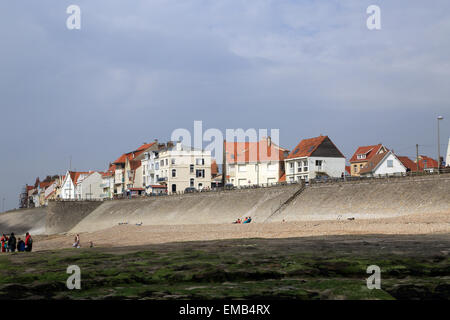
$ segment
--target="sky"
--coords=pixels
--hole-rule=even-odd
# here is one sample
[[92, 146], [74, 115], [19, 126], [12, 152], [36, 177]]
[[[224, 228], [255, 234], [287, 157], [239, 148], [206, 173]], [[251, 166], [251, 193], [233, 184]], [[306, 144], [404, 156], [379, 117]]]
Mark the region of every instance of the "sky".
[[[17, 208], [20, 190], [26, 183], [33, 184], [36, 178], [65, 173], [71, 160], [73, 170], [105, 170], [110, 162], [143, 143], [157, 139], [161, 142], [168, 141], [176, 128], [192, 130], [195, 119], [203, 121], [203, 129], [280, 129], [280, 145], [291, 150], [303, 138], [327, 135], [349, 159], [358, 146], [382, 143], [399, 155], [415, 158], [415, 145], [420, 144], [419, 153], [437, 158], [437, 115], [445, 117], [440, 123], [441, 155], [446, 153], [450, 130], [450, 1], [434, 0], [433, 5], [420, 0], [333, 0], [329, 1], [247, 0], [127, 0], [40, 0], [36, 1], [1, 1], [0, 10], [0, 201], [5, 200], [5, 209]], [[81, 8], [81, 30], [68, 30], [66, 8], [73, 3]], [[381, 10], [381, 30], [369, 30], [366, 25], [368, 5], [378, 5]]]

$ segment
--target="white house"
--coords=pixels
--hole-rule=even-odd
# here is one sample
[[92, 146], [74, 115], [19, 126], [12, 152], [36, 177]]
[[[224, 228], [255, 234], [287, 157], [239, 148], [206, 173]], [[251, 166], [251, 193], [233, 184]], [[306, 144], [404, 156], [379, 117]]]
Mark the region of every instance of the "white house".
[[103, 191], [102, 184], [103, 180], [102, 179], [102, 174], [98, 172], [90, 172], [89, 174], [78, 180], [76, 184], [75, 193], [76, 199], [87, 200], [98, 199], [102, 198]]
[[145, 153], [142, 162], [142, 180], [148, 194], [153, 193], [162, 193], [166, 192], [170, 194], [174, 193], [183, 192], [186, 188], [191, 187], [200, 190], [211, 185], [211, 152], [182, 145], [181, 142], [177, 142], [175, 146], [170, 142], [164, 147], [159, 147], [158, 150], [151, 150]]
[[285, 171], [284, 164], [284, 160], [288, 153], [288, 150], [279, 146], [272, 142], [270, 137], [268, 137], [256, 142], [233, 142], [226, 141], [225, 144], [226, 167], [225, 165], [226, 182], [238, 186], [261, 185], [270, 185], [279, 182]]
[[66, 175], [64, 176], [63, 181], [61, 187], [60, 198], [63, 199], [76, 199], [77, 195], [79, 194], [76, 189], [77, 187], [78, 182], [82, 180], [88, 176], [92, 172], [79, 172], [67, 171]]
[[334, 144], [328, 136], [320, 136], [314, 138], [304, 139], [294, 148], [285, 160], [286, 182], [296, 182], [303, 180], [307, 181], [319, 176], [338, 177], [343, 177], [346, 173], [345, 163], [346, 161], [345, 157]]
[[361, 168], [360, 173], [361, 176], [374, 176], [397, 175], [403, 175], [407, 172], [407, 168], [402, 162], [392, 151], [385, 152], [387, 153], [378, 154], [371, 158], [363, 168]]

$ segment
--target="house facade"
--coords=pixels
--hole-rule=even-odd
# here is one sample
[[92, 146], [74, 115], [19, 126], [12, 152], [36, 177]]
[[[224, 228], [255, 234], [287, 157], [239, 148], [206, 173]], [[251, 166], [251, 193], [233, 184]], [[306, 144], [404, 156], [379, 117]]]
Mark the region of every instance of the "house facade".
[[114, 172], [114, 195], [126, 195], [132, 191], [139, 190], [144, 191], [144, 184], [142, 179], [143, 173], [141, 166], [144, 153], [159, 149], [158, 148], [157, 141], [150, 143], [145, 143], [135, 150], [124, 154], [111, 164], [110, 170]]
[[284, 160], [288, 153], [288, 150], [279, 146], [272, 142], [270, 137], [266, 137], [257, 142], [224, 142], [226, 165], [225, 164], [226, 182], [235, 186], [266, 185], [274, 184], [280, 182], [280, 179], [284, 174], [285, 169]]
[[182, 145], [180, 141], [173, 146], [164, 148], [160, 150], [155, 161], [159, 161], [158, 181], [160, 185], [166, 185], [168, 194], [182, 192], [189, 187], [199, 190], [206, 188], [210, 188], [211, 184], [211, 151], [204, 150]]
[[77, 186], [78, 183], [85, 178], [90, 175], [91, 172], [81, 172], [67, 171], [67, 172], [63, 179], [61, 186], [60, 198], [66, 200], [77, 199], [77, 195], [81, 194], [76, 190]]
[[387, 148], [381, 144], [376, 145], [366, 146], [361, 146], [357, 148], [357, 149], [353, 155], [350, 160], [351, 168], [351, 176], [360, 176], [360, 170], [367, 165], [370, 160], [375, 156], [384, 153], [388, 152]]
[[85, 200], [102, 199], [103, 189], [101, 185], [103, 181], [102, 178], [102, 174], [98, 172], [91, 172], [87, 175], [82, 177], [81, 179], [79, 178], [76, 184], [75, 193], [75, 199]]
[[315, 178], [319, 176], [338, 177], [343, 177], [345, 174], [345, 157], [334, 144], [328, 136], [321, 136], [313, 138], [301, 140], [299, 144], [294, 148], [285, 160], [286, 182], [298, 182], [302, 180], [307, 181]]
[[407, 172], [407, 168], [399, 158], [391, 151], [386, 151], [388, 152], [380, 153], [375, 155], [368, 161], [364, 167], [359, 170], [360, 176], [366, 176], [373, 177], [391, 175], [403, 175]]

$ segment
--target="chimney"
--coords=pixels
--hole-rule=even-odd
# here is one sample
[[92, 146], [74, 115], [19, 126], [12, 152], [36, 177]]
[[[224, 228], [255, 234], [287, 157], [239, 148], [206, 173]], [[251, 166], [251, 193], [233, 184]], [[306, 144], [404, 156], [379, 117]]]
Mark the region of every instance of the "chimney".
[[269, 135], [267, 139], [268, 143], [269, 148], [271, 145], [271, 138]]

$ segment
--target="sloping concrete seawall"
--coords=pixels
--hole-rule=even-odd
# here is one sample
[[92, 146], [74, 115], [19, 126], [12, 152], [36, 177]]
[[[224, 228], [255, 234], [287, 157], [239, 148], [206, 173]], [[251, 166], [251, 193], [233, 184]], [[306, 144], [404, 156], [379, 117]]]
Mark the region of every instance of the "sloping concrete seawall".
[[47, 213], [47, 209], [45, 207], [41, 208], [26, 209], [11, 211], [4, 213], [0, 213], [0, 233], [10, 234], [12, 232], [21, 237], [23, 235], [27, 232], [34, 234], [46, 234], [45, 226]]
[[142, 223], [146, 225], [229, 224], [236, 219], [251, 215], [255, 223], [290, 221], [338, 220], [353, 217], [357, 219], [383, 218], [411, 214], [421, 214], [442, 212], [450, 214], [450, 173], [439, 176], [429, 176], [410, 178], [383, 179], [329, 184], [313, 184], [297, 194], [300, 185], [281, 186], [268, 188], [251, 189], [170, 196], [163, 196], [138, 199], [97, 202], [81, 201], [51, 202], [47, 208], [26, 209], [0, 214], [0, 232], [21, 234], [29, 231], [35, 234], [51, 234], [67, 232], [90, 232], [109, 228], [125, 222], [131, 224]]
[[73, 227], [85, 218], [101, 205], [104, 203], [100, 201], [51, 201], [47, 208], [47, 214], [45, 226], [45, 230], [46, 234], [51, 234], [67, 232]]
[[284, 219], [288, 221], [317, 220], [335, 220], [351, 218], [364, 219], [383, 218], [418, 213], [446, 212], [450, 213], [450, 174], [438, 176], [427, 176], [410, 178], [381, 179], [366, 181], [329, 184], [318, 184], [308, 187], [283, 210], [267, 221], [280, 221]]
[[108, 201], [104, 203], [73, 228], [70, 232], [88, 232], [111, 227], [124, 222], [131, 224], [142, 223], [146, 225], [168, 225], [191, 224], [213, 224], [230, 223], [239, 218], [250, 216], [257, 222], [262, 222], [284, 202], [289, 198], [299, 189], [298, 185], [276, 187], [215, 192], [210, 192], [172, 196], [162, 196], [143, 199]]

